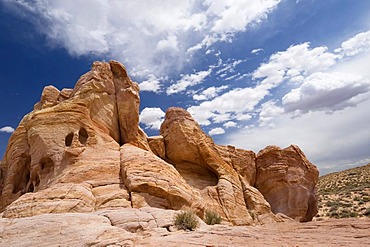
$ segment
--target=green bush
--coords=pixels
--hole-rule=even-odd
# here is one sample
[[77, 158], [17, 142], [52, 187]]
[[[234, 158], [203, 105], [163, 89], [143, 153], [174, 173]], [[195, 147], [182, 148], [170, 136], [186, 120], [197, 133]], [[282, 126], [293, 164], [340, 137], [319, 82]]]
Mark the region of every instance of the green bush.
[[178, 227], [176, 228], [187, 230], [193, 230], [198, 227], [199, 223], [197, 218], [193, 211], [186, 211], [176, 214], [175, 219], [175, 225]]
[[207, 210], [205, 213], [205, 217], [204, 219], [205, 223], [209, 225], [220, 224], [222, 219], [221, 218], [218, 214], [217, 212]]

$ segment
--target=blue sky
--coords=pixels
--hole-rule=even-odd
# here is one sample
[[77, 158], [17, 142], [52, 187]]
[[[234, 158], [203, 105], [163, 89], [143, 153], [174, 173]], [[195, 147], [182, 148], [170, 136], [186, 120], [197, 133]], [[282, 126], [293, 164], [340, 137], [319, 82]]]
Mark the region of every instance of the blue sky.
[[39, 99], [44, 86], [52, 84], [59, 88], [71, 88], [82, 74], [89, 71], [92, 61], [117, 59], [126, 66], [132, 79], [140, 84], [141, 92], [141, 126], [148, 135], [157, 135], [160, 124], [168, 107], [177, 106], [187, 109], [201, 125], [204, 131], [211, 135], [217, 144], [229, 144], [257, 152], [266, 146], [274, 144], [283, 147], [293, 144], [298, 144], [322, 173], [370, 163], [370, 68], [370, 0], [245, 0], [163, 1], [45, 0], [0, 0], [0, 56], [0, 156], [4, 154], [9, 137], [23, 116], [31, 111]]

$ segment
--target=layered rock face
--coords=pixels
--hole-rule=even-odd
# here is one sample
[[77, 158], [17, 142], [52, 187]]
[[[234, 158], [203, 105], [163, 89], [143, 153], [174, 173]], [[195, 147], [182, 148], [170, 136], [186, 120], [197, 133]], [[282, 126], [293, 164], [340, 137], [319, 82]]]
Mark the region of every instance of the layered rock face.
[[202, 219], [206, 210], [216, 211], [223, 219], [233, 225], [260, 224], [281, 221], [280, 212], [299, 221], [309, 221], [316, 214], [317, 204], [315, 191], [318, 175], [316, 167], [309, 162], [297, 146], [291, 146], [285, 149], [274, 147], [268, 147], [258, 153], [229, 146], [216, 145], [211, 138], [204, 133], [189, 113], [180, 108], [169, 108], [160, 130], [160, 136], [147, 137], [139, 126], [139, 110], [140, 102], [138, 85], [131, 80], [122, 64], [112, 61], [108, 63], [95, 62], [91, 71], [82, 76], [73, 89], [64, 89], [60, 91], [52, 86], [45, 87], [40, 102], [36, 104], [33, 111], [25, 116], [10, 139], [6, 152], [1, 163], [0, 178], [0, 210], [5, 218], [18, 218], [50, 213], [82, 213], [124, 208], [144, 208], [148, 207], [177, 210], [191, 209]]

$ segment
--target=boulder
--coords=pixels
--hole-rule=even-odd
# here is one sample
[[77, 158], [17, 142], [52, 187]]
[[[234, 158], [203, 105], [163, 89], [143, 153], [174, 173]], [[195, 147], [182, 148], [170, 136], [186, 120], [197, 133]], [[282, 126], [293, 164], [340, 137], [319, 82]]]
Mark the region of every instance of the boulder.
[[274, 214], [282, 213], [292, 218], [302, 222], [309, 221], [317, 214], [317, 202], [316, 187], [318, 179], [318, 171], [316, 167], [309, 162], [298, 146], [292, 145], [284, 149], [274, 146], [269, 146], [259, 152], [256, 159], [257, 175], [255, 186], [269, 203]]

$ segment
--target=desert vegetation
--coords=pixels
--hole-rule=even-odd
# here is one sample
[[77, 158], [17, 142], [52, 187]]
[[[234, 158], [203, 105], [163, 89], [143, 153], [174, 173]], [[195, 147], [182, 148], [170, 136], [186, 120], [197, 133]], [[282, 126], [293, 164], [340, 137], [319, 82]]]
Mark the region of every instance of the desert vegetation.
[[199, 222], [197, 217], [193, 211], [184, 211], [175, 215], [175, 224], [178, 229], [189, 230], [191, 231], [196, 229], [199, 225]]
[[319, 178], [318, 187], [318, 205], [319, 211], [314, 220], [321, 220], [329, 218], [349, 218], [370, 217], [370, 163], [368, 165], [326, 175]]
[[222, 220], [218, 213], [214, 211], [208, 210], [205, 213], [204, 222], [209, 225], [220, 224]]

